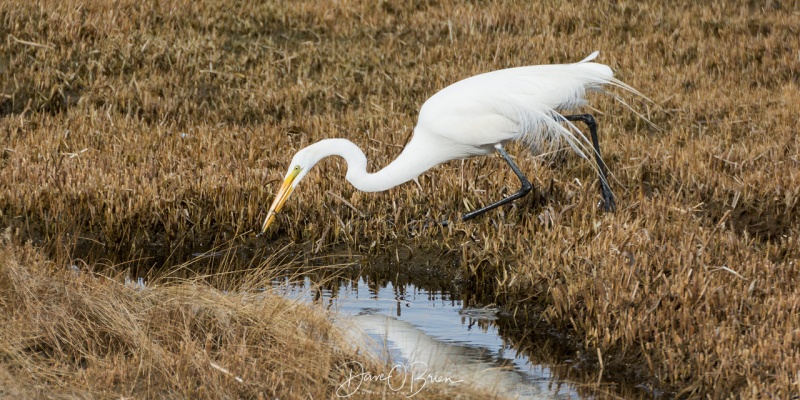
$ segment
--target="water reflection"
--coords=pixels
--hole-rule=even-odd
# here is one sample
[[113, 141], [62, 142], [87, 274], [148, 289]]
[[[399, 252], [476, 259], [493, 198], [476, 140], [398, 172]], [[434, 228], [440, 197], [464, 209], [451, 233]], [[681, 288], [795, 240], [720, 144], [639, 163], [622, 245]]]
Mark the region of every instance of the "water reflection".
[[369, 283], [363, 276], [353, 281], [344, 281], [322, 288], [313, 284], [309, 278], [293, 283], [287, 279], [273, 282], [273, 289], [284, 296], [318, 303], [338, 312], [337, 322], [356, 340], [362, 341], [363, 346], [392, 364], [425, 368], [424, 372], [436, 377], [447, 378], [453, 382], [462, 381], [485, 387], [512, 398], [531, 399], [575, 398], [580, 396], [571, 385], [554, 381], [553, 375], [548, 367], [532, 363], [527, 357], [519, 354], [499, 334], [495, 322], [499, 312], [493, 308], [471, 308], [462, 306], [462, 301], [453, 293], [446, 291], [431, 291], [418, 288], [411, 284], [395, 286], [391, 281], [381, 285]]

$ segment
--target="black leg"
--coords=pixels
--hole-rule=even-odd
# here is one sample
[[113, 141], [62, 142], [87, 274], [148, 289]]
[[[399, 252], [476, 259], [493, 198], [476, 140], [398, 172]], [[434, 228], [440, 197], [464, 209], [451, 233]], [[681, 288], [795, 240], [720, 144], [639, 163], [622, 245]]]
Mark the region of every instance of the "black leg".
[[608, 185], [606, 170], [606, 166], [601, 156], [597, 131], [597, 124], [595, 118], [590, 114], [579, 114], [577, 115], [567, 115], [562, 117], [565, 119], [571, 121], [580, 121], [584, 123], [589, 127], [592, 143], [594, 148], [595, 156], [599, 171], [602, 197], [604, 202], [603, 206], [605, 211], [615, 211], [616, 207], [613, 194]]
[[506, 152], [498, 145], [496, 148], [497, 150], [508, 164], [520, 180], [522, 185], [519, 191], [499, 201], [474, 211], [464, 214], [463, 220], [467, 220], [522, 197], [529, 193], [533, 186]]

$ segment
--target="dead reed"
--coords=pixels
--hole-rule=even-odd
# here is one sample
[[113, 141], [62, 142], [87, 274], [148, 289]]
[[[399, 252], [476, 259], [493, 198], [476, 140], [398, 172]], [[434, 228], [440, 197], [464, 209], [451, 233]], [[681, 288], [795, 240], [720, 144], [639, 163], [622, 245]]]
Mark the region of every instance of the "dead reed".
[[399, 246], [436, 247], [461, 262], [458, 272], [493, 289], [493, 297], [511, 310], [536, 312], [581, 344], [603, 374], [630, 374], [672, 394], [688, 397], [787, 397], [800, 393], [799, 266], [800, 143], [796, 134], [800, 36], [800, 7], [797, 2], [619, 2], [603, 6], [592, 2], [505, 2], [395, 1], [230, 3], [207, 1], [122, 2], [0, 3], [0, 218], [16, 235], [57, 251], [58, 243], [89, 243], [134, 254], [144, 246], [186, 242], [206, 245], [257, 228], [292, 152], [320, 138], [346, 136], [363, 147], [374, 169], [386, 164], [399, 153], [424, 99], [449, 83], [479, 72], [517, 65], [577, 61], [597, 48], [621, 79], [648, 95], [653, 104], [630, 99], [632, 107], [662, 128], [656, 131], [625, 107], [599, 95], [591, 98], [601, 128], [601, 140], [621, 207], [613, 216], [598, 212], [596, 179], [588, 164], [572, 157], [543, 160], [514, 154], [537, 188], [537, 194], [482, 219], [443, 228], [425, 223], [457, 216], [515, 189], [515, 180], [495, 157], [451, 163], [421, 177], [421, 189], [411, 183], [381, 194], [360, 194], [343, 181], [344, 163], [328, 160], [303, 182], [268, 240], [242, 239], [259, 247], [276, 240], [294, 241], [311, 250], [344, 244], [364, 253], [393, 253]]

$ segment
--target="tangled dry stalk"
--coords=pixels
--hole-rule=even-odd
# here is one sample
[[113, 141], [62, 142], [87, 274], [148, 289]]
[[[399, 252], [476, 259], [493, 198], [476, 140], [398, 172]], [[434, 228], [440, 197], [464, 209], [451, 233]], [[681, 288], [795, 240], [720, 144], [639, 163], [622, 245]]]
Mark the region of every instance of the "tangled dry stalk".
[[241, 239], [257, 247], [289, 239], [313, 251], [344, 242], [358, 251], [378, 253], [404, 246], [435, 247], [460, 260], [460, 273], [493, 288], [493, 298], [515, 312], [532, 311], [575, 339], [599, 368], [598, 373], [627, 375], [672, 394], [693, 397], [787, 397], [800, 393], [800, 242], [800, 144], [795, 129], [800, 101], [799, 10], [798, 2], [618, 2], [614, 4], [438, 1], [270, 2], [258, 5], [186, 0], [123, 2], [0, 3], [0, 171], [0, 217], [15, 237], [30, 240], [53, 253], [82, 242], [136, 256], [149, 245], [208, 244], [257, 228], [291, 152], [321, 138], [345, 136], [362, 146], [376, 169], [396, 156], [411, 131], [418, 106], [433, 92], [465, 76], [509, 66], [577, 61], [596, 48], [621, 79], [651, 97], [653, 104], [630, 99], [632, 107], [662, 129], [654, 129], [623, 105], [598, 95], [591, 98], [620, 210], [611, 216], [596, 211], [597, 187], [589, 164], [572, 157], [545, 160], [518, 155], [519, 166], [530, 175], [539, 193], [477, 221], [441, 227], [424, 222], [458, 217], [462, 211], [487, 203], [516, 187], [495, 157], [451, 163], [421, 177], [421, 188], [411, 183], [381, 194], [359, 194], [343, 181], [344, 164], [328, 160], [303, 182], [268, 240]]

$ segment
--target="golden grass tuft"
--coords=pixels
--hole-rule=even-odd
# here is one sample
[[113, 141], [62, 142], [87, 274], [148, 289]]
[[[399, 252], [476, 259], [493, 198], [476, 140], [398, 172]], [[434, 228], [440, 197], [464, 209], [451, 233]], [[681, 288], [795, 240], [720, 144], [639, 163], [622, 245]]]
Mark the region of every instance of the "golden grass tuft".
[[[332, 371], [336, 364], [358, 356], [354, 349], [335, 348], [331, 344], [342, 340], [321, 312], [269, 294], [224, 293], [200, 282], [187, 281], [162, 285], [155, 283], [140, 289], [124, 284], [123, 280], [86, 271], [79, 272], [52, 264], [30, 247], [11, 248], [3, 244], [0, 270], [3, 316], [0, 344], [3, 357], [3, 387], [12, 387], [27, 397], [47, 397], [61, 395], [72, 397], [222, 397], [232, 395], [238, 397], [324, 397], [334, 386]], [[227, 369], [229, 373], [223, 372], [214, 365]]]
[[[788, 397], [800, 393], [800, 361], [798, 357], [800, 145], [796, 131], [800, 76], [800, 7], [796, 1], [742, 2], [619, 2], [615, 3], [395, 1], [226, 3], [211, 1], [122, 2], [56, 2], [0, 3], [0, 220], [17, 237], [32, 241], [52, 254], [74, 245], [101, 248], [123, 258], [145, 256], [145, 249], [169, 253], [181, 245], [206, 247], [235, 238], [241, 245], [278, 248], [291, 241], [312, 252], [346, 244], [355, 253], [397, 254], [397, 249], [433, 248], [460, 263], [450, 273], [463, 275], [492, 292], [484, 295], [513, 311], [532, 310], [575, 341], [605, 377], [631, 377], [675, 395], [690, 397]], [[413, 127], [418, 106], [438, 89], [461, 78], [502, 67], [580, 60], [596, 48], [621, 79], [653, 99], [653, 104], [628, 99], [634, 109], [662, 128], [656, 131], [623, 105], [598, 95], [589, 99], [600, 124], [601, 143], [620, 209], [613, 216], [597, 212], [597, 179], [589, 164], [574, 157], [540, 160], [511, 149], [537, 189], [534, 195], [480, 219], [443, 228], [429, 222], [458, 216], [516, 189], [516, 183], [497, 156], [447, 164], [420, 177], [421, 188], [411, 183], [380, 194], [358, 193], [343, 180], [345, 165], [336, 159], [323, 162], [303, 181], [267, 239], [236, 235], [258, 227], [293, 151], [324, 137], [348, 137], [364, 149], [374, 169], [387, 164], [400, 150]], [[124, 347], [143, 339], [127, 336], [103, 342], [99, 333], [92, 343]]]

